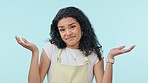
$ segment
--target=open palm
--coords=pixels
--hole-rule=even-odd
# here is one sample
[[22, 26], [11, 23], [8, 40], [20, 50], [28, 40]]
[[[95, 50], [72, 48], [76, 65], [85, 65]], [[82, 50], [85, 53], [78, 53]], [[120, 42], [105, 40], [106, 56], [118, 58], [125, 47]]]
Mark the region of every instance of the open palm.
[[133, 46], [129, 47], [131, 48], [125, 49], [124, 50], [125, 46], [119, 46], [121, 47], [111, 49], [109, 53], [109, 57], [113, 57], [118, 55], [121, 54], [129, 52], [136, 46], [134, 44]]
[[16, 40], [18, 43], [19, 44], [25, 48], [33, 52], [38, 52], [38, 49], [36, 45], [27, 41], [25, 38], [22, 38], [22, 40], [17, 36], [15, 36]]

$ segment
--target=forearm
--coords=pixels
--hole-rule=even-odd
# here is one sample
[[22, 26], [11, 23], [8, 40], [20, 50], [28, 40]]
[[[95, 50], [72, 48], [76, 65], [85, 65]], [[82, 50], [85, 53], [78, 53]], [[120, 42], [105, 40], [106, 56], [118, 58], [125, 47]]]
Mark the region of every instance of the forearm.
[[106, 63], [106, 67], [105, 72], [103, 78], [102, 83], [112, 83], [112, 76], [113, 68], [113, 64], [111, 63]]
[[113, 64], [112, 64], [114, 61], [114, 57], [121, 54], [129, 52], [136, 46], [134, 45], [132, 46], [128, 49], [125, 49], [124, 51], [125, 46], [121, 46], [117, 48], [114, 48], [109, 52], [108, 57], [109, 58], [108, 61], [110, 58], [111, 62], [110, 60], [109, 63], [106, 64], [106, 67], [105, 72], [103, 78], [102, 83], [112, 83], [112, 79], [113, 69]]
[[[106, 61], [106, 66], [103, 78], [102, 83], [112, 83], [113, 69], [113, 63], [109, 61]], [[107, 58], [109, 59], [113, 59], [113, 56], [109, 54]]]
[[38, 55], [39, 53], [38, 52], [34, 52], [33, 54], [32, 52], [32, 57], [30, 67], [28, 78], [28, 82], [31, 83], [40, 83], [40, 79], [39, 68], [38, 59]]

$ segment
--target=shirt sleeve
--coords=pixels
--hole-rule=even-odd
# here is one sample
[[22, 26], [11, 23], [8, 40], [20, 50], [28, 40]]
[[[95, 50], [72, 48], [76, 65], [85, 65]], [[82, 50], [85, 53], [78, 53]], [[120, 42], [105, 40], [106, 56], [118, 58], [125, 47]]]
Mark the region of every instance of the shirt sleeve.
[[[95, 60], [95, 64], [100, 61], [98, 57], [96, 55]], [[104, 57], [101, 53], [101, 58], [104, 59]]]
[[43, 48], [46, 54], [51, 61], [51, 59], [53, 49], [53, 45], [49, 42], [47, 42], [44, 46]]

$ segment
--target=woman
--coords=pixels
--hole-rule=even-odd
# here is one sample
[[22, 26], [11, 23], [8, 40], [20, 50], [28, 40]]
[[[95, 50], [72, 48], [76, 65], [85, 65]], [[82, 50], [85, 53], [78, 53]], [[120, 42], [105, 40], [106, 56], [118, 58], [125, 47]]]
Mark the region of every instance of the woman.
[[45, 44], [43, 48], [40, 60], [40, 64], [38, 64], [38, 56], [39, 52], [37, 46], [29, 42], [24, 38], [21, 39], [25, 42], [22, 42], [19, 37], [16, 36], [16, 39], [19, 44], [24, 47], [28, 49], [32, 52], [32, 57], [28, 79], [29, 83], [42, 83], [47, 72], [48, 78], [48, 83], [92, 83], [94, 75], [96, 79], [96, 83], [112, 83], [112, 68], [114, 61], [114, 57], [117, 55], [129, 52], [136, 46], [132, 46], [128, 49], [123, 49], [125, 46], [118, 47], [111, 50], [108, 55], [106, 61], [107, 62], [105, 72], [104, 69], [104, 62], [103, 58], [101, 54], [101, 46], [99, 43], [87, 16], [79, 9], [75, 7], [67, 7], [60, 10], [59, 11], [53, 20], [51, 26], [50, 34], [51, 38], [49, 42]]

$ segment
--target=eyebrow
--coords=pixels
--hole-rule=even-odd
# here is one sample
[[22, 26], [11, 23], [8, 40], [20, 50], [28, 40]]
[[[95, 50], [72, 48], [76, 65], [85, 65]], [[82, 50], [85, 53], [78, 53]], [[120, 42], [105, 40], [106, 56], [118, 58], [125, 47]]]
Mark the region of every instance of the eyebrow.
[[[67, 25], [70, 26], [76, 23], [74, 22], [73, 22], [70, 24]], [[58, 26], [58, 28], [63, 28], [65, 26]]]

